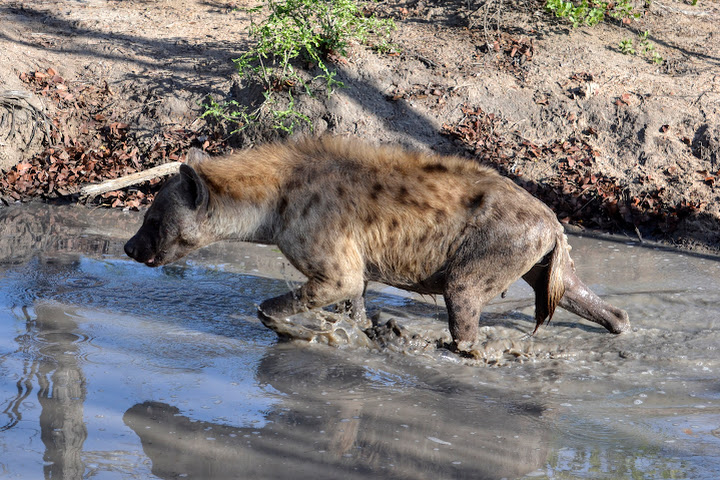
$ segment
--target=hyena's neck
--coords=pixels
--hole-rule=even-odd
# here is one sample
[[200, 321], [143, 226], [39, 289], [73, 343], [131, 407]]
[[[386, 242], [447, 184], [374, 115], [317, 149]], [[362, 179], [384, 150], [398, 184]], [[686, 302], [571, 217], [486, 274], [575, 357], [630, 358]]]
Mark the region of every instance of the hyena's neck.
[[273, 199], [277, 197], [277, 192], [279, 181], [277, 177], [279, 169], [276, 164], [280, 161], [269, 155], [262, 156], [259, 151], [245, 151], [238, 154], [219, 158], [197, 164], [195, 168], [208, 187], [210, 197], [209, 201], [208, 216], [209, 235], [215, 240], [236, 239], [266, 243], [272, 243], [274, 219], [272, 205]]
[[275, 222], [272, 209], [264, 204], [257, 204], [224, 196], [211, 198], [208, 211], [208, 225], [210, 233], [214, 240], [227, 240], [231, 239], [249, 241], [260, 243], [272, 243], [274, 235], [273, 226]]

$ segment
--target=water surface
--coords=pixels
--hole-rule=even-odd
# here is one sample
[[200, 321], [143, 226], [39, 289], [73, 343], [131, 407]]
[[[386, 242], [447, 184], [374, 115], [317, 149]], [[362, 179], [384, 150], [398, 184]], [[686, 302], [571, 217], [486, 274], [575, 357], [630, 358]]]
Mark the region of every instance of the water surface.
[[[717, 258], [640, 245], [626, 239], [569, 238], [580, 275], [596, 291], [630, 313], [633, 331], [618, 336], [562, 311], [532, 338], [532, 291], [519, 283], [483, 313], [482, 338], [489, 352], [483, 361], [466, 362], [441, 349], [406, 353], [278, 341], [255, 317], [255, 305], [265, 298], [283, 292], [300, 277], [273, 247], [227, 242], [200, 251], [181, 263], [153, 270], [124, 258], [121, 245], [138, 227], [139, 215], [112, 211], [25, 205], [0, 209], [0, 477], [28, 479], [320, 478], [492, 479], [511, 478], [663, 478], [720, 479], [720, 307], [720, 263]], [[407, 294], [381, 285], [371, 285], [367, 303], [373, 311], [418, 332], [446, 332], [446, 318], [441, 300]]]

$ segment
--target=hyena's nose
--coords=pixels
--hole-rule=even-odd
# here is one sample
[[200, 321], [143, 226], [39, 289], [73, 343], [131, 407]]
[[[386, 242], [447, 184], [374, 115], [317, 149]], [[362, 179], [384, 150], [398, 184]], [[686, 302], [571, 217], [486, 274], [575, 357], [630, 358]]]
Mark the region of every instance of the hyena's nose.
[[137, 255], [137, 249], [135, 245], [134, 238], [131, 238], [124, 246], [124, 250], [127, 255], [131, 258], [135, 259]]

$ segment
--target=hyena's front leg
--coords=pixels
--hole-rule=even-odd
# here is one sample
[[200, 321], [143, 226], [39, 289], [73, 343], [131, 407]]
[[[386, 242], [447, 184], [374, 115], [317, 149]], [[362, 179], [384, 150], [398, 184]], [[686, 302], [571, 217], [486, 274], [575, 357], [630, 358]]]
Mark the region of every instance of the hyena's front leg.
[[331, 279], [325, 276], [321, 279], [311, 279], [299, 288], [276, 297], [265, 300], [258, 308], [258, 315], [264, 325], [273, 330], [282, 337], [299, 338], [309, 339], [319, 333], [311, 328], [304, 327], [288, 318], [294, 315], [320, 308], [325, 306], [340, 303], [350, 298], [352, 316], [353, 320], [365, 318], [364, 309], [364, 303], [362, 299], [363, 285], [362, 278], [359, 282], [348, 275], [339, 278]]
[[370, 328], [372, 325], [367, 316], [365, 305], [365, 296], [367, 288], [367, 280], [363, 284], [363, 289], [362, 294], [356, 296], [348, 299], [336, 305], [336, 311], [340, 313], [348, 314], [355, 323], [362, 328]]

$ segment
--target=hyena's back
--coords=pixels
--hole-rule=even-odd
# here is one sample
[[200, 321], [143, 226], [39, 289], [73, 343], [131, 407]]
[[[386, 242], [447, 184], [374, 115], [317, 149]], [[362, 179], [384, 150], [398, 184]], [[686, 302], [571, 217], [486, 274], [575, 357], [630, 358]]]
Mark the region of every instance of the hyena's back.
[[273, 238], [268, 239], [277, 245], [297, 268], [309, 277], [332, 278], [341, 288], [348, 281], [358, 288], [358, 281], [375, 280], [406, 289], [429, 293], [442, 293], [450, 272], [474, 277], [462, 279], [496, 295], [552, 250], [561, 227], [550, 210], [522, 189], [493, 170], [466, 159], [403, 151], [399, 149], [370, 147], [354, 142], [327, 138], [291, 144], [265, 146], [236, 155], [194, 165], [199, 173], [218, 194], [231, 197], [238, 201], [265, 205], [271, 216]]

